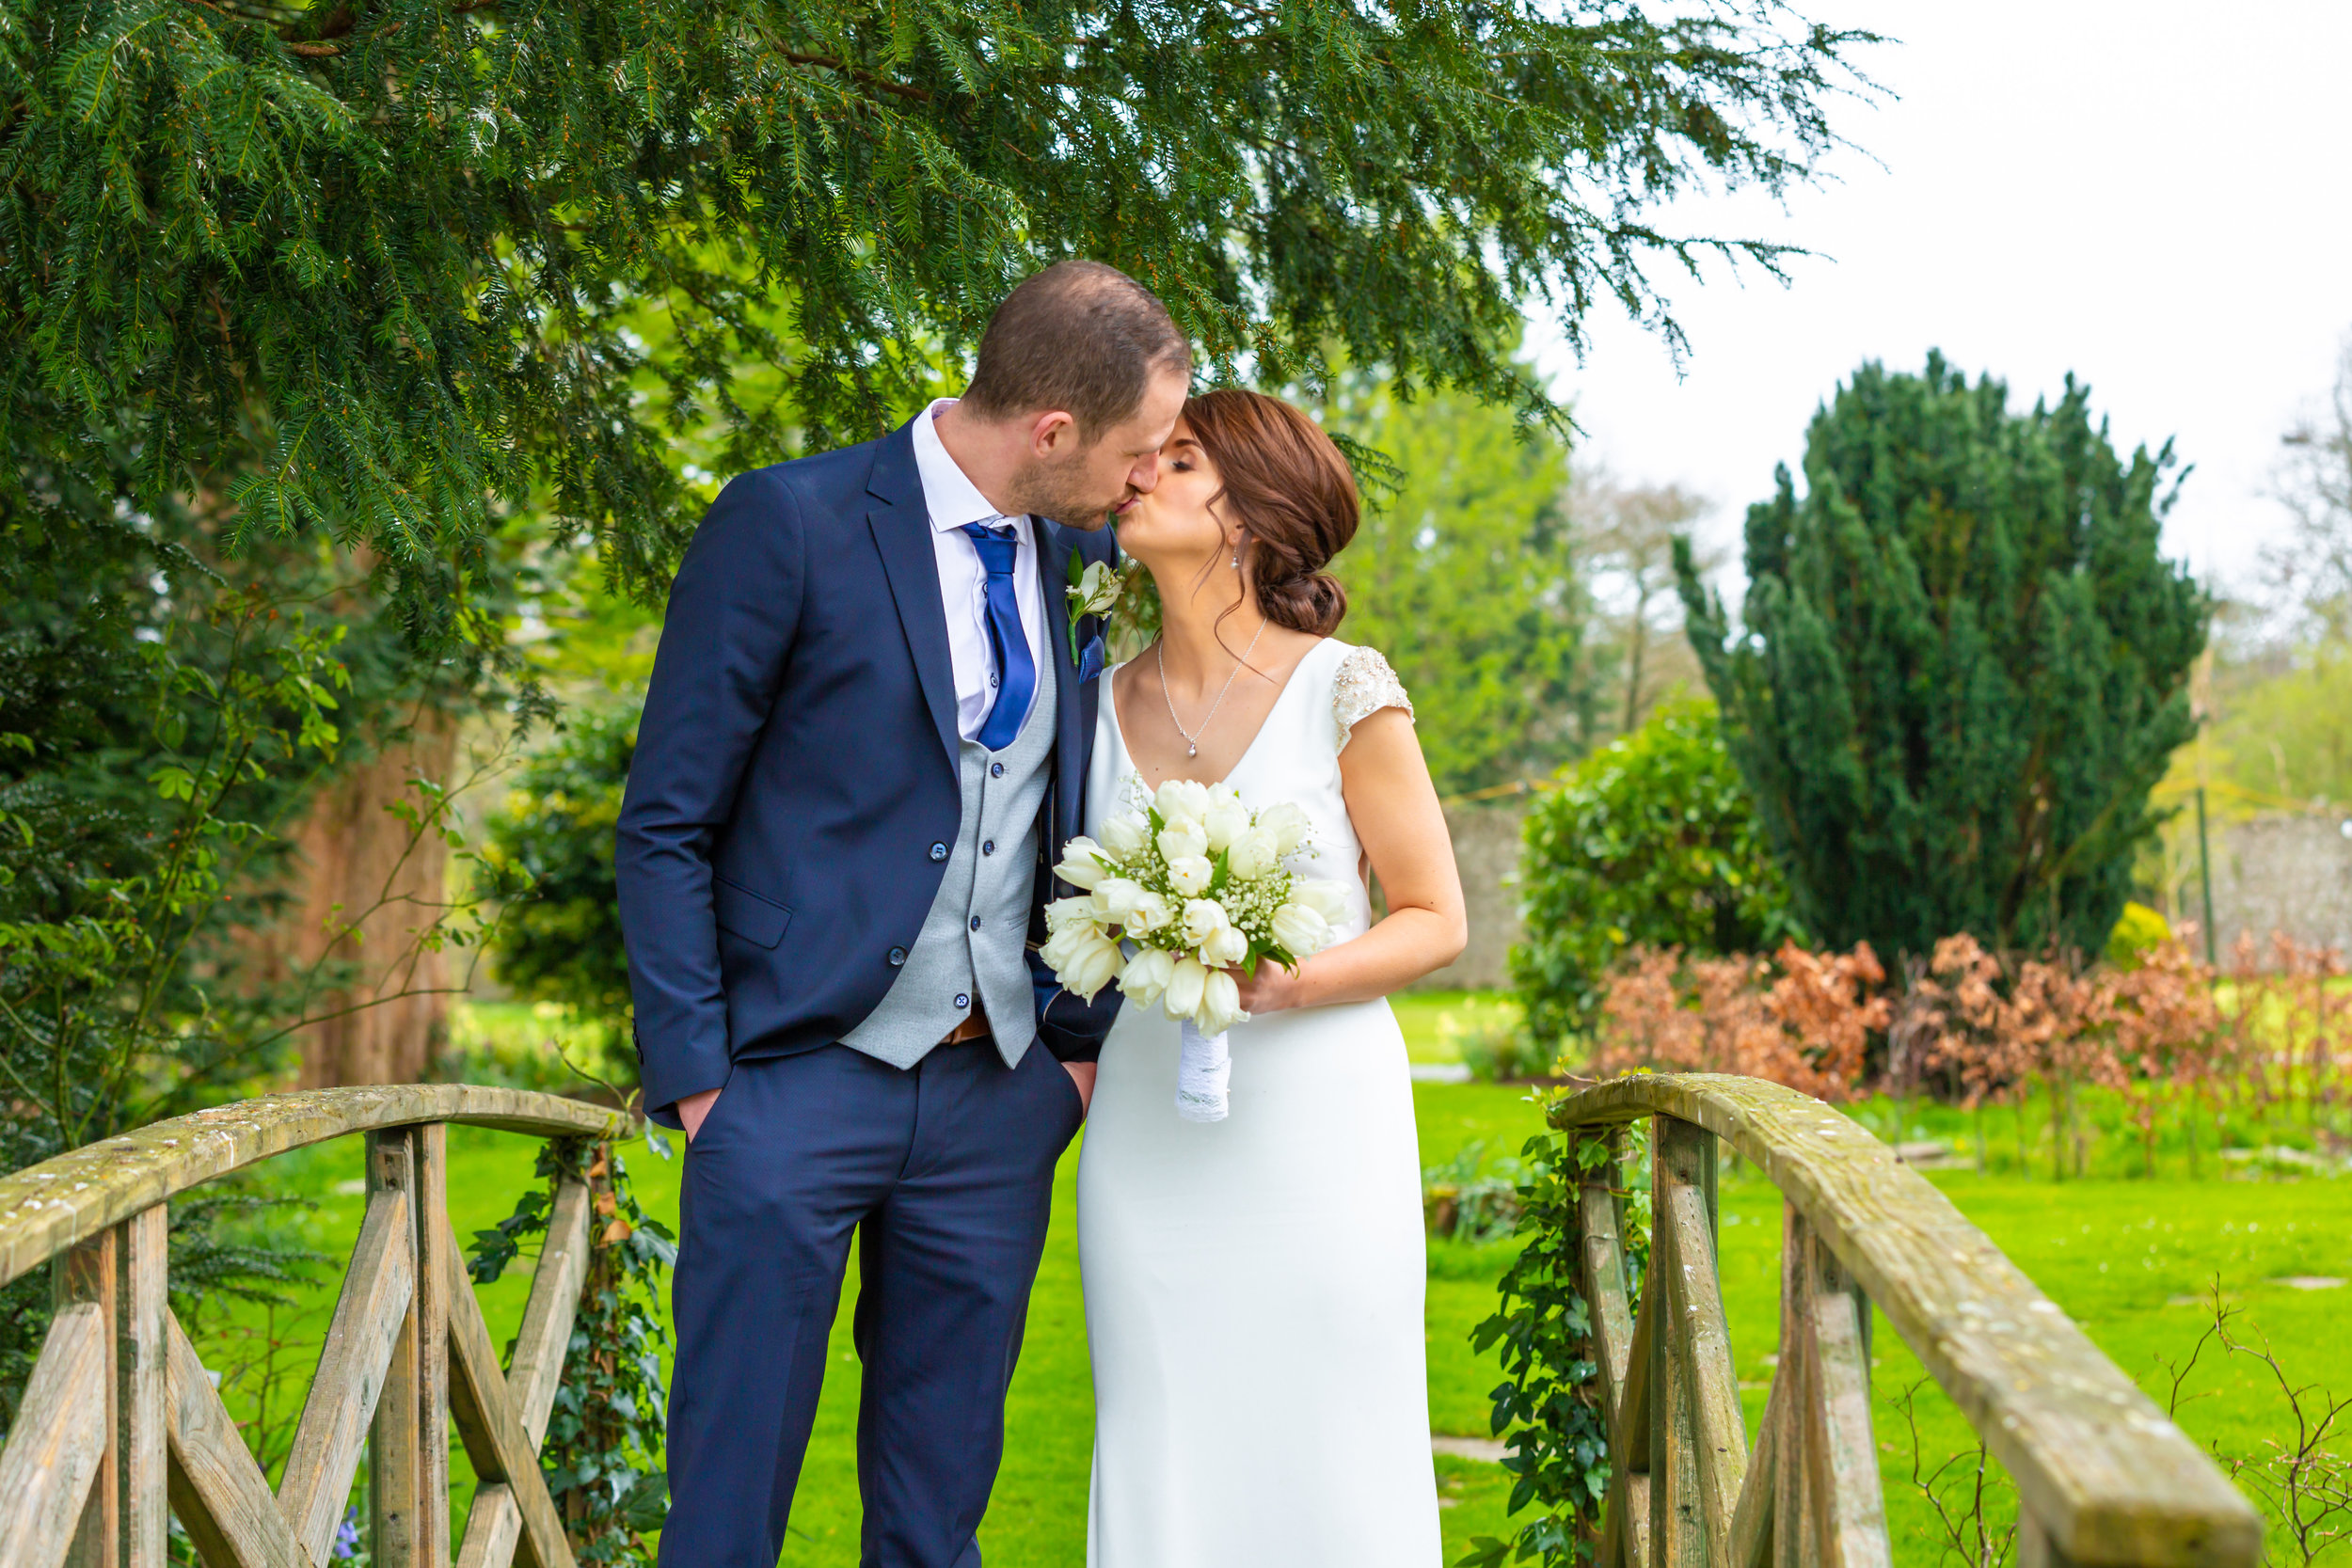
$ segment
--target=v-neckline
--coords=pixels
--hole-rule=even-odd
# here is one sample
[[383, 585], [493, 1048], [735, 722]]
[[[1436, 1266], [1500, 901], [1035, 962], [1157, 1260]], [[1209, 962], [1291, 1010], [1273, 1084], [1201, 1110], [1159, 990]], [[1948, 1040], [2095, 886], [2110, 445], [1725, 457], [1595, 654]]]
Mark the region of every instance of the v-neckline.
[[[1228, 784], [1251, 759], [1257, 748], [1289, 697], [1306, 663], [1318, 656], [1332, 640], [1327, 636], [1320, 640], [1296, 661], [1248, 743], [1224, 775], [1215, 781], [1200, 781], [1205, 787], [1214, 788]], [[1119, 697], [1116, 684], [1110, 677], [1117, 672], [1108, 672], [1104, 678], [1110, 688], [1109, 708], [1121, 754], [1133, 773], [1153, 795], [1168, 779], [1153, 784], [1145, 776], [1125, 738], [1125, 724], [1118, 706]]]

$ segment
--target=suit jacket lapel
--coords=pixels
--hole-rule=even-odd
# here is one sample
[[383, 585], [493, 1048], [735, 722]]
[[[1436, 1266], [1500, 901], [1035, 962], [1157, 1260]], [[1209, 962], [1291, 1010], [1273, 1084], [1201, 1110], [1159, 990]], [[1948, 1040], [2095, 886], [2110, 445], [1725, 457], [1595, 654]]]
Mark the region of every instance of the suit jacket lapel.
[[[1042, 518], [1032, 518], [1033, 533], [1038, 542], [1039, 581], [1043, 604], [1046, 648], [1042, 656], [1054, 660], [1057, 678], [1057, 721], [1054, 779], [1056, 802], [1052, 822], [1058, 839], [1066, 839], [1079, 832], [1078, 816], [1082, 802], [1087, 749], [1084, 743], [1093, 719], [1093, 682], [1082, 688], [1071, 655], [1066, 575], [1072, 550], [1058, 525]], [[1048, 847], [1048, 860], [1058, 858], [1059, 842]]]
[[908, 428], [903, 426], [882, 442], [867, 488], [880, 503], [866, 515], [903, 631], [949, 770], [954, 774], [961, 767], [956, 689], [931, 527]]

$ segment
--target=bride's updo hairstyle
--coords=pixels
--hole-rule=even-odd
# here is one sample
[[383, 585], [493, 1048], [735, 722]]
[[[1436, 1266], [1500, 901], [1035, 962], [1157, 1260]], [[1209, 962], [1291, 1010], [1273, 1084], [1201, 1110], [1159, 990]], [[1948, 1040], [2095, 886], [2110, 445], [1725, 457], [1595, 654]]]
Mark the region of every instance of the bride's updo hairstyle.
[[1349, 464], [1327, 434], [1307, 415], [1281, 400], [1246, 389], [1218, 389], [1193, 396], [1184, 406], [1184, 420], [1217, 471], [1222, 485], [1218, 498], [1244, 532], [1244, 558], [1248, 563], [1260, 611], [1273, 623], [1312, 635], [1328, 636], [1336, 630], [1347, 609], [1344, 589], [1322, 568], [1351, 540], [1359, 525], [1359, 498]]

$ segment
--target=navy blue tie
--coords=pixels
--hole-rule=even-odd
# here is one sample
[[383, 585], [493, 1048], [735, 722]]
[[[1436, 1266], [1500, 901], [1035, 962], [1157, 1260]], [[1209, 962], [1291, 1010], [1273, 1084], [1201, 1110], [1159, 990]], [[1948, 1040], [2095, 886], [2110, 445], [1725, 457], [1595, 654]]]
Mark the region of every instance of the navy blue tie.
[[982, 523], [964, 524], [962, 530], [974, 542], [986, 575], [986, 624], [999, 682], [994, 701], [977, 738], [988, 751], [1002, 751], [1011, 743], [1022, 728], [1036, 684], [1036, 670], [1017, 607], [1014, 572], [1018, 545], [1013, 528], [993, 529]]

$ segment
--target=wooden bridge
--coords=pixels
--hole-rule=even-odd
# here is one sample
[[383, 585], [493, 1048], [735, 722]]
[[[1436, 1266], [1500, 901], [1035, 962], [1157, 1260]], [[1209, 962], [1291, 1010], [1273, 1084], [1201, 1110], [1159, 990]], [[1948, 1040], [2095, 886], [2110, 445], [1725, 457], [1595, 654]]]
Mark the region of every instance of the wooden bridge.
[[[445, 1127], [455, 1122], [545, 1137], [606, 1140], [627, 1132], [622, 1115], [559, 1096], [461, 1085], [405, 1085], [276, 1095], [153, 1124], [0, 1179], [0, 1285], [51, 1263], [58, 1307], [0, 1457], [0, 1568], [166, 1568], [173, 1513], [210, 1568], [324, 1568], [365, 1451], [376, 1568], [449, 1568], [448, 1433], [453, 1419], [480, 1481], [461, 1539], [459, 1568], [501, 1568], [518, 1557], [539, 1568], [573, 1568], [573, 1557], [537, 1461], [589, 1259], [592, 1193], [578, 1180], [561, 1183], [511, 1363], [501, 1369], [446, 1213]], [[286, 1151], [355, 1132], [365, 1136], [366, 1213], [278, 1486], [273, 1492], [167, 1303], [167, 1203], [179, 1192]]]
[[[444, 1131], [453, 1122], [547, 1137], [608, 1139], [626, 1131], [620, 1115], [554, 1096], [467, 1086], [411, 1085], [273, 1096], [157, 1124], [0, 1179], [0, 1284], [50, 1262], [59, 1307], [0, 1458], [0, 1568], [165, 1568], [172, 1513], [211, 1568], [325, 1568], [364, 1450], [377, 1568], [449, 1568], [449, 1427], [453, 1418], [480, 1481], [458, 1546], [457, 1568], [572, 1568], [573, 1559], [537, 1463], [588, 1259], [592, 1194], [578, 1180], [561, 1186], [511, 1363], [501, 1368], [445, 1212]], [[1577, 1210], [1613, 1470], [1599, 1556], [1603, 1568], [1862, 1568], [1892, 1561], [1870, 1418], [1870, 1304], [1874, 1303], [1973, 1423], [2020, 1491], [2020, 1568], [2100, 1564], [2239, 1568], [2260, 1558], [2260, 1519], [2202, 1452], [1943, 1196], [1850, 1119], [1812, 1098], [1751, 1078], [1659, 1075], [1621, 1079], [1571, 1097], [1553, 1113], [1555, 1125], [1603, 1132], [1651, 1117], [1654, 1230], [1637, 1316], [1620, 1239], [1623, 1176], [1615, 1158], [1584, 1175]], [[279, 1485], [270, 1488], [167, 1304], [167, 1204], [177, 1193], [282, 1152], [346, 1134], [364, 1134], [368, 1208]], [[1779, 1361], [1754, 1452], [1748, 1449], [1715, 1266], [1718, 1141], [1757, 1164], [1785, 1195]]]
[[[2164, 1568], [2249, 1568], [2260, 1559], [2261, 1519], [2205, 1454], [1947, 1199], [1856, 1123], [1817, 1100], [1768, 1082], [1725, 1075], [1641, 1075], [1606, 1083], [1569, 1098], [1553, 1112], [1554, 1126], [1608, 1130], [1643, 1117], [1652, 1119], [1652, 1240], [1638, 1315], [1629, 1310], [1620, 1206], [1625, 1181], [1616, 1157], [1584, 1175], [1579, 1203], [1583, 1273], [1613, 1470], [1599, 1556], [1600, 1567], [1861, 1568], [1892, 1560], [1870, 1418], [1870, 1303], [1875, 1305], [1960, 1408], [2015, 1482], [2020, 1497], [2019, 1568], [2130, 1564]], [[1718, 1280], [1716, 1178], [1719, 1139], [1759, 1166], [1784, 1196], [1779, 1361], [1753, 1452], [1746, 1438]]]

